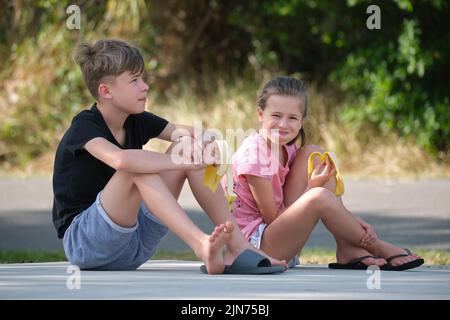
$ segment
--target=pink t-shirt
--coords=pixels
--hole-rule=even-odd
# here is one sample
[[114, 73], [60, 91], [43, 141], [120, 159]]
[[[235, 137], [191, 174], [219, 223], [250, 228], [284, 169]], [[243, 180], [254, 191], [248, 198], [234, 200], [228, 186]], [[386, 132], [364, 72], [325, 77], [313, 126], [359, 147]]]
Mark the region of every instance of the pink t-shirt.
[[[270, 181], [272, 185], [275, 197], [277, 208], [284, 210], [283, 186], [287, 175], [297, 152], [296, 144], [283, 146], [287, 154], [286, 167], [279, 163], [279, 159], [277, 154], [269, 149], [265, 139], [259, 134], [255, 133], [246, 138], [242, 144], [234, 154], [232, 158], [233, 184], [233, 190], [237, 197], [232, 206], [233, 213], [238, 225], [246, 238], [248, 240], [260, 223], [264, 222], [262, 215], [258, 208], [248, 184], [245, 175], [251, 175], [264, 178]], [[226, 182], [225, 178], [222, 182]]]

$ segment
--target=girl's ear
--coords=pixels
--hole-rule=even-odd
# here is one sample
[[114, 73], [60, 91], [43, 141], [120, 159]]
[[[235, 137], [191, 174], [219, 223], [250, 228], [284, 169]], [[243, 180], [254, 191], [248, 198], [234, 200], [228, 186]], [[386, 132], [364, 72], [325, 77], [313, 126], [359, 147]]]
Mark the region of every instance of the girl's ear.
[[258, 106], [257, 108], [258, 118], [261, 123], [263, 120], [263, 112], [262, 108]]
[[99, 98], [107, 99], [111, 99], [112, 97], [112, 95], [107, 84], [101, 82], [98, 88], [98, 92]]

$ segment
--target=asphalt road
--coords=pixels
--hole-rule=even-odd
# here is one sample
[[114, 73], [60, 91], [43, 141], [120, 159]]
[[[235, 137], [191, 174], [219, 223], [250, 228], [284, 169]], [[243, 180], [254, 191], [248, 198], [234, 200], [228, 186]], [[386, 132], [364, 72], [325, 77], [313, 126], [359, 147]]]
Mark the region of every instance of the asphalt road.
[[[346, 180], [346, 192], [343, 197], [344, 203], [350, 210], [374, 226], [380, 238], [401, 246], [450, 250], [450, 180], [389, 181], [355, 180]], [[5, 179], [0, 181], [0, 250], [62, 250], [62, 243], [57, 237], [51, 221], [52, 191], [50, 179]], [[180, 198], [180, 203], [195, 223], [203, 230], [207, 232], [211, 231], [213, 225], [198, 205], [186, 185]], [[323, 225], [319, 224], [312, 234], [306, 246], [310, 247], [335, 248], [333, 239]], [[171, 251], [185, 251], [190, 249], [177, 237], [170, 232], [160, 245], [160, 250]]]

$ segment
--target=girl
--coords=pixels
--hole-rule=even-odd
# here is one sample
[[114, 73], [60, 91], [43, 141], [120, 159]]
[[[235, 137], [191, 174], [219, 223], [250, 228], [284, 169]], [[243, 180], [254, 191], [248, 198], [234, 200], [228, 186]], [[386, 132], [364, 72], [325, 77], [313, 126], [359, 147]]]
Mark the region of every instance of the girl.
[[[336, 255], [337, 263], [329, 264], [329, 268], [364, 269], [373, 264], [384, 270], [406, 270], [423, 264], [424, 260], [409, 251], [380, 240], [371, 226], [347, 210], [343, 204], [342, 199], [334, 194], [336, 182], [334, 176], [336, 170], [328, 159], [324, 165], [317, 159], [310, 179], [307, 173], [307, 161], [311, 153], [317, 151], [324, 152], [319, 147], [305, 144], [305, 136], [303, 124], [307, 114], [307, 91], [302, 81], [289, 77], [277, 77], [267, 83], [259, 97], [257, 111], [261, 126], [260, 131], [247, 137], [232, 158], [234, 192], [238, 196], [233, 204], [233, 213], [239, 226], [246, 237], [252, 244], [274, 258], [292, 260], [305, 244], [312, 230], [320, 219], [335, 238], [337, 247]], [[295, 142], [301, 138], [301, 148], [297, 149]]]

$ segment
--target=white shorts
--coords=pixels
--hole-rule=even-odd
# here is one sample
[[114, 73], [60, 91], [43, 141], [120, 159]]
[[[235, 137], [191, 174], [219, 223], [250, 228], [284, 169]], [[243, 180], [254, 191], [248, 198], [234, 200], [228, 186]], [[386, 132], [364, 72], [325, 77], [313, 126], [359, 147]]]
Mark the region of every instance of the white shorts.
[[[267, 227], [267, 224], [263, 223], [261, 223], [255, 230], [249, 239], [249, 241], [252, 245], [258, 249], [260, 249], [262, 237], [266, 227]], [[290, 260], [288, 264], [289, 268], [293, 268], [301, 263], [297, 254], [295, 257]]]

